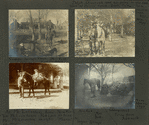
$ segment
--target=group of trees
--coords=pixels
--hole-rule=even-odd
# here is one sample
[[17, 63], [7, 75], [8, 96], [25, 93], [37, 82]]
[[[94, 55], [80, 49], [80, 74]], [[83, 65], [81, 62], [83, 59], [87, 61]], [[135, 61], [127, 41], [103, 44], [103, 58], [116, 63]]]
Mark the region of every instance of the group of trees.
[[[38, 35], [38, 39], [41, 40], [41, 18], [42, 20], [42, 21], [46, 22], [48, 14], [50, 13], [50, 10], [39, 10], [41, 9], [35, 11], [38, 11], [36, 12], [38, 19], [38, 28], [39, 30]], [[28, 14], [30, 21], [30, 28], [32, 32], [32, 41], [36, 40], [35, 39], [34, 25], [32, 11], [30, 10], [28, 10]], [[46, 24], [45, 24], [47, 32], [46, 30], [46, 34], [48, 31], [48, 26], [50, 25]]]
[[[38, 23], [38, 39], [41, 40], [41, 24], [46, 23], [44, 24], [45, 26], [46, 31], [45, 35], [48, 31], [48, 27], [50, 28], [52, 27], [48, 21], [47, 22], [48, 16], [51, 14], [52, 15], [54, 11], [49, 9], [39, 9], [37, 10], [10, 10], [9, 13], [9, 23], [11, 23], [14, 19], [18, 20], [22, 20], [20, 19], [24, 20], [24, 16], [25, 16], [27, 20], [28, 18], [29, 26], [31, 31], [32, 37], [32, 41], [36, 40], [35, 39], [35, 29], [34, 25], [35, 21], [34, 18], [36, 18], [36, 20], [37, 18], [36, 23]], [[56, 18], [56, 21], [59, 22], [59, 20], [60, 19]], [[23, 16], [21, 15], [25, 15]]]
[[[86, 9], [84, 10], [77, 10], [77, 30], [80, 36], [81, 36], [85, 33], [90, 29], [91, 25], [94, 25], [94, 23], [98, 23], [104, 30], [105, 31], [105, 35], [109, 34], [110, 35], [113, 33], [111, 32], [116, 32], [116, 29], [119, 24], [121, 27], [121, 37], [123, 37], [124, 31], [123, 33], [124, 27], [124, 25], [129, 24], [135, 20], [135, 10], [133, 9]], [[131, 27], [133, 25], [129, 25], [131, 29]]]
[[[104, 84], [105, 81], [108, 75], [112, 73], [112, 78], [111, 82], [112, 80], [112, 85], [116, 87], [114, 84], [113, 75], [115, 73], [119, 71], [122, 66], [130, 67], [131, 68], [135, 68], [135, 64], [133, 63], [124, 63], [123, 65], [119, 65], [119, 66], [115, 63], [109, 64], [111, 63], [99, 63], [101, 64], [97, 63], [90, 63], [89, 66], [90, 71], [94, 69], [98, 72], [101, 77], [100, 87], [100, 91], [104, 92], [102, 93], [108, 93], [105, 91], [108, 91], [109, 86], [106, 84]], [[132, 89], [132, 84], [131, 86], [130, 84], [131, 87], [124, 87], [126, 86], [121, 84], [122, 85], [118, 87], [120, 87], [118, 91], [120, 91], [125, 88], [125, 89], [128, 88], [128, 90]], [[111, 88], [113, 87], [111, 86], [109, 87]], [[113, 91], [112, 89], [111, 91]], [[115, 92], [115, 89], [114, 90]]]

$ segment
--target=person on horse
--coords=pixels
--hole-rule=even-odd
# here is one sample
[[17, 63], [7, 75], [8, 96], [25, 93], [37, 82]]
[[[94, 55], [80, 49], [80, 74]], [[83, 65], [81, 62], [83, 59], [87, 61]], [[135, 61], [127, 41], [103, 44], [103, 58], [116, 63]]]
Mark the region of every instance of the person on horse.
[[34, 85], [37, 86], [38, 85], [37, 80], [39, 76], [39, 73], [37, 69], [34, 69], [35, 74], [33, 76], [34, 81]]
[[44, 77], [42, 73], [39, 73], [37, 69], [34, 69], [35, 74], [33, 74], [34, 85], [37, 86], [38, 86], [38, 81], [42, 80], [43, 78], [44, 80]]
[[20, 99], [22, 96], [23, 91], [24, 92], [23, 82], [27, 81], [23, 78], [25, 73], [23, 72], [19, 72], [18, 75], [19, 75], [18, 80], [18, 86], [20, 95]]

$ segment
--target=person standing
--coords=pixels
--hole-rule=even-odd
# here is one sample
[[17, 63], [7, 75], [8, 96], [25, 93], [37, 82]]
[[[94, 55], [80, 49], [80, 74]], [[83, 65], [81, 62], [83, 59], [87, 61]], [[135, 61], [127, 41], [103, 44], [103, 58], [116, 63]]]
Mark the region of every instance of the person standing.
[[18, 85], [20, 96], [20, 98], [23, 97], [24, 93], [23, 81], [24, 83], [25, 81], [23, 77], [24, 76], [24, 72], [19, 72], [18, 75], [19, 73], [18, 81]]
[[96, 46], [98, 34], [97, 27], [96, 23], [94, 26], [94, 53], [97, 54]]
[[93, 35], [93, 26], [91, 24], [91, 30], [89, 32], [89, 41], [90, 51], [90, 55], [94, 54], [93, 53], [93, 47], [92, 46], [94, 33]]

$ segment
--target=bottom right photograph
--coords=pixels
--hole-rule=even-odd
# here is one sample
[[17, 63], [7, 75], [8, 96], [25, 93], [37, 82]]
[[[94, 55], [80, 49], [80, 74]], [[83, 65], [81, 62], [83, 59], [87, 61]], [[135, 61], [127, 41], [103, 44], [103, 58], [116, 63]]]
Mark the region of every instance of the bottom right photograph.
[[75, 109], [107, 109], [111, 108], [118, 109], [135, 109], [135, 64], [133, 63], [76, 63], [75, 66]]

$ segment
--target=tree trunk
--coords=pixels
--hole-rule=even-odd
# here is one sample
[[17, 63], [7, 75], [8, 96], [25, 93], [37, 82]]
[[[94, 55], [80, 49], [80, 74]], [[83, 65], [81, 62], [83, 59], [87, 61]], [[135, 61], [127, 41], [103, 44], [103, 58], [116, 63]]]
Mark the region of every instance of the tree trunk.
[[123, 37], [123, 24], [121, 27], [121, 37]]
[[41, 40], [41, 29], [40, 16], [40, 9], [39, 12], [39, 21], [38, 25], [39, 31], [38, 39]]
[[39, 21], [38, 26], [39, 30], [38, 39], [41, 40], [41, 26]]
[[102, 79], [100, 85], [100, 92], [101, 92], [104, 81], [103, 77], [102, 75]]
[[35, 35], [36, 34], [32, 33], [32, 41], [36, 40], [35, 39]]

